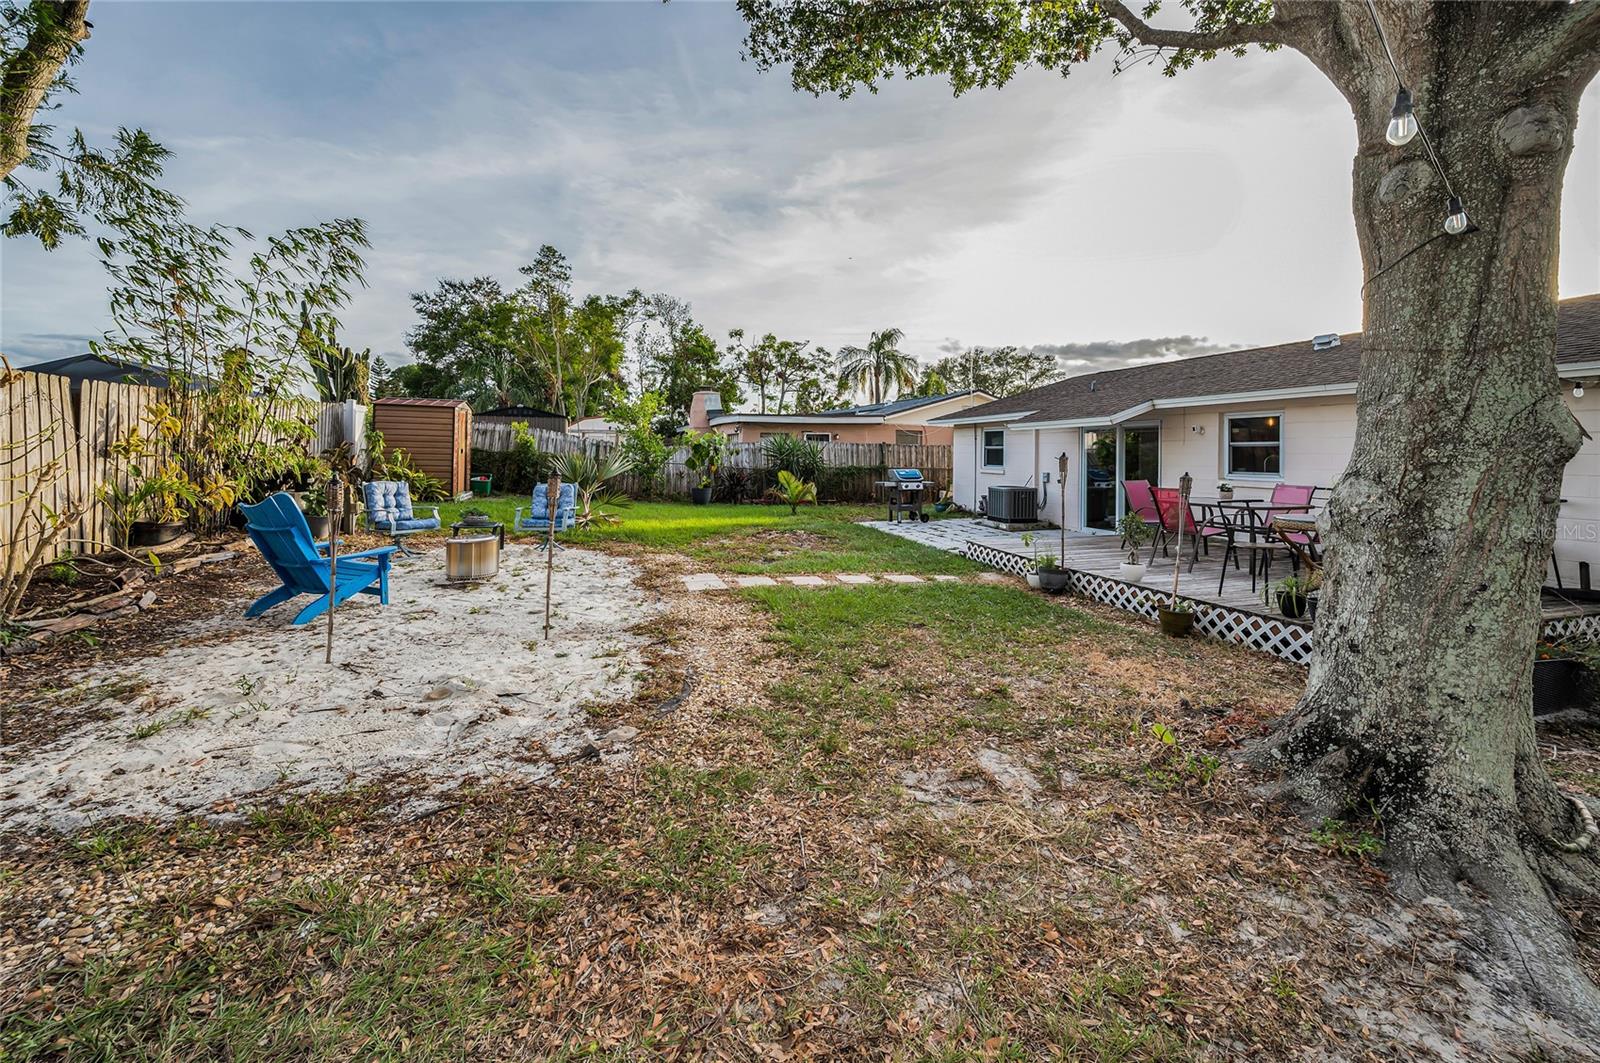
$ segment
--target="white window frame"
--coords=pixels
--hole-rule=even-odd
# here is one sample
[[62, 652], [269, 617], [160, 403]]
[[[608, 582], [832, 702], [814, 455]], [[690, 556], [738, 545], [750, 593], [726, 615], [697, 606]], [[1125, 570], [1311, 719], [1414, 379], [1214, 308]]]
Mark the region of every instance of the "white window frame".
[[[896, 445], [905, 445], [920, 446], [924, 444], [925, 438], [924, 432], [920, 430], [896, 429]], [[916, 438], [909, 442], [901, 442], [899, 438], [902, 435], [913, 436]]]
[[[1225, 414], [1223, 418], [1222, 442], [1223, 448], [1223, 478], [1260, 482], [1282, 482], [1286, 471], [1285, 419], [1282, 410], [1265, 410], [1261, 411], [1241, 411]], [[1236, 419], [1259, 419], [1277, 417], [1278, 440], [1276, 444], [1279, 454], [1278, 473], [1236, 472], [1232, 470], [1232, 454], [1234, 446], [1268, 446], [1273, 444], [1259, 443], [1248, 443], [1234, 444], [1231, 440], [1231, 422]]]
[[[992, 471], [1003, 471], [1005, 467], [1006, 435], [1004, 428], [995, 429], [980, 429], [978, 443], [980, 450], [980, 461], [982, 469]], [[1000, 460], [998, 464], [990, 464], [988, 456], [990, 448], [987, 442], [987, 435], [992, 432], [1000, 433]]]
[[803, 441], [817, 443], [830, 443], [834, 440], [832, 434], [828, 432], [804, 432], [802, 435]]

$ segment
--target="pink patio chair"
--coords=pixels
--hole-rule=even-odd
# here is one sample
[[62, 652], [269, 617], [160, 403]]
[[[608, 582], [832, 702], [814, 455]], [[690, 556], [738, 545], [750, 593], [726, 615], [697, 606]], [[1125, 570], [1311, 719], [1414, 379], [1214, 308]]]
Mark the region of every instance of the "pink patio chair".
[[[1213, 538], [1221, 538], [1232, 542], [1232, 530], [1228, 526], [1197, 522], [1192, 507], [1182, 502], [1179, 489], [1155, 487], [1151, 489], [1159, 512], [1164, 537], [1176, 540], [1180, 525], [1179, 509], [1181, 504], [1183, 509], [1182, 528], [1183, 536], [1193, 544], [1189, 567], [1191, 572], [1203, 545], [1209, 554], [1209, 541]], [[1154, 557], [1154, 545], [1151, 554], [1152, 562]]]
[[[1277, 515], [1302, 514], [1309, 513], [1317, 487], [1310, 485], [1296, 485], [1279, 483], [1275, 485], [1266, 509], [1269, 528], [1274, 523]], [[1295, 531], [1289, 533], [1273, 530], [1280, 539], [1292, 543], [1315, 558], [1315, 537], [1310, 533]], [[1295, 560], [1297, 569], [1297, 555], [1291, 551], [1291, 558]]]
[[[1123, 481], [1126, 504], [1126, 512], [1139, 516], [1145, 524], [1155, 530], [1157, 540], [1162, 539], [1162, 524], [1150, 481], [1141, 479]], [[1127, 546], [1125, 537], [1121, 545]]]

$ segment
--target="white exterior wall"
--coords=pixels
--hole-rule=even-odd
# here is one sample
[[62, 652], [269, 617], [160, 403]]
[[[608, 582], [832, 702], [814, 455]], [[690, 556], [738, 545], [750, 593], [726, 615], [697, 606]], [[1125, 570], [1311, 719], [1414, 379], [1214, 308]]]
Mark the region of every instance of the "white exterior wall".
[[[1231, 413], [1277, 412], [1283, 417], [1283, 476], [1274, 478], [1230, 477], [1238, 497], [1268, 497], [1275, 482], [1331, 487], [1342, 474], [1353, 448], [1356, 426], [1354, 396], [1245, 403], [1158, 411], [1129, 423], [1161, 424], [1160, 485], [1173, 486], [1185, 471], [1193, 475], [1196, 495], [1211, 496], [1225, 472], [1224, 416]], [[1042, 518], [1054, 524], [1061, 519], [1062, 491], [1055, 481], [1056, 457], [1065, 450], [1070, 462], [1066, 492], [1067, 527], [1076, 530], [1081, 526], [1083, 459], [1081, 433], [1079, 429], [1008, 430], [1005, 470], [982, 470], [977, 457], [978, 427], [957, 427], [953, 453], [955, 501], [976, 512], [977, 500], [996, 484], [1039, 486], [1042, 471], [1052, 474]], [[1590, 436], [1565, 471], [1555, 553], [1566, 586], [1579, 586], [1579, 561], [1589, 562], [1593, 586], [1600, 588], [1600, 387], [1587, 389], [1583, 398], [1572, 399], [1568, 383], [1566, 401]], [[1003, 421], [985, 427], [1004, 428]]]

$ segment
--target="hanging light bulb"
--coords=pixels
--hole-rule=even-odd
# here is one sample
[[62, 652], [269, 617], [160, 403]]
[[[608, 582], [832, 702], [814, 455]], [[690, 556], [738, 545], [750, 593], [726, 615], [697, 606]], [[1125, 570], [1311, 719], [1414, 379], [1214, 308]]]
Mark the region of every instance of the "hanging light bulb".
[[1418, 132], [1418, 124], [1414, 115], [1411, 94], [1402, 86], [1398, 91], [1386, 134], [1387, 141], [1393, 146], [1402, 146], [1410, 142]]
[[1448, 202], [1448, 212], [1444, 224], [1444, 231], [1451, 235], [1460, 235], [1468, 229], [1470, 221], [1459, 196], [1450, 196]]
[[1585, 390], [1581, 382], [1576, 382], [1572, 390], [1572, 394], [1573, 398], [1581, 398], [1584, 396]]

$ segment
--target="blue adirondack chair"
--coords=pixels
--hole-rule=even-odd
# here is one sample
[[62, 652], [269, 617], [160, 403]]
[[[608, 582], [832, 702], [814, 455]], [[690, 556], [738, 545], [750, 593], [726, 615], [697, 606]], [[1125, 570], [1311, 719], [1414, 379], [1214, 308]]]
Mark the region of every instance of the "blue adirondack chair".
[[421, 517], [414, 511], [408, 483], [400, 481], [374, 481], [362, 485], [368, 529], [387, 532], [402, 553], [413, 556], [403, 543], [404, 536], [427, 530], [440, 530], [442, 523], [438, 507], [431, 507], [432, 517]]
[[[256, 600], [246, 611], [246, 617], [257, 617], [276, 605], [306, 593], [317, 596], [291, 622], [303, 626], [330, 608], [330, 561], [324, 552], [328, 544], [314, 542], [303, 514], [288, 494], [279, 492], [257, 504], [240, 506], [248, 522], [246, 531], [283, 585]], [[358, 593], [375, 594], [385, 606], [389, 599], [388, 580], [391, 558], [397, 547], [390, 546], [339, 556], [335, 600], [340, 603]]]
[[[533, 490], [528, 518], [522, 518], [523, 507], [516, 507], [513, 525], [516, 530], [548, 533], [552, 526], [552, 517], [548, 500], [548, 485], [540, 482]], [[575, 526], [577, 509], [576, 486], [571, 483], [563, 483], [559, 491], [553, 521], [556, 534]], [[540, 535], [539, 544], [542, 549], [547, 536]]]

